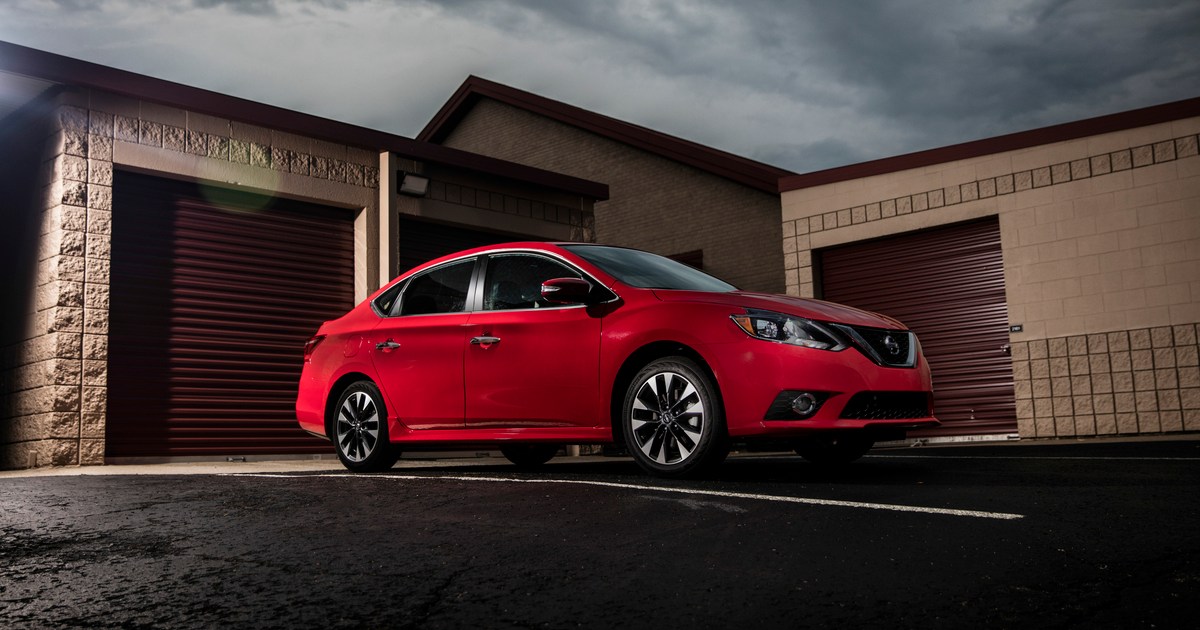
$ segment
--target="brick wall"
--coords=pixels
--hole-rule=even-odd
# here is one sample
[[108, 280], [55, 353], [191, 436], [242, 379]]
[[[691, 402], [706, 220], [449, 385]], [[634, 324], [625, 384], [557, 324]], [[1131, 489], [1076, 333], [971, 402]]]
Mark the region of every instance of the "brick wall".
[[1187, 324], [1017, 342], [1013, 344], [1013, 356], [1017, 411], [1021, 435], [1032, 437], [1079, 436], [1200, 431], [1200, 369], [1195, 325]]
[[446, 139], [445, 145], [609, 184], [611, 199], [594, 204], [596, 242], [634, 247], [668, 255], [703, 249], [705, 270], [745, 289], [775, 292], [784, 290], [782, 252], [761, 245], [781, 239], [778, 196], [761, 192], [550, 119], [488, 99], [481, 99]]
[[1020, 432], [1025, 437], [1147, 433], [1200, 430], [1200, 396], [1197, 391], [1195, 325], [1200, 319], [1200, 157], [1196, 148], [1200, 117], [783, 193], [784, 252], [790, 293], [813, 296], [812, 250], [991, 215], [1000, 220], [1009, 321], [1023, 326], [1023, 332], [1011, 334]]

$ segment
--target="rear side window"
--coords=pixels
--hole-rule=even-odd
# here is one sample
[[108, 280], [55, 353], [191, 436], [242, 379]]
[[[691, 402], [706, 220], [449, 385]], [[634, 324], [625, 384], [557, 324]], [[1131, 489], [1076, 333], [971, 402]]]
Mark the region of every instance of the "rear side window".
[[471, 259], [439, 267], [410, 279], [402, 296], [399, 316], [413, 315], [461, 312], [465, 310], [466, 302], [475, 260]]
[[397, 302], [400, 293], [404, 287], [404, 283], [398, 283], [376, 298], [374, 302], [376, 313], [386, 317], [391, 314]]

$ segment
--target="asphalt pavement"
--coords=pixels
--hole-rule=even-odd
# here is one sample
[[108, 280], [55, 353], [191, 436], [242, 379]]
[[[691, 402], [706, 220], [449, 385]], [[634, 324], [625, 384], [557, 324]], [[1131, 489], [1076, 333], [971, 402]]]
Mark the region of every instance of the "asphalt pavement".
[[1195, 628], [1200, 615], [1200, 440], [1160, 440], [985, 444], [877, 450], [852, 466], [828, 471], [782, 453], [733, 456], [711, 480], [666, 481], [646, 476], [627, 458], [557, 458], [536, 473], [522, 473], [494, 458], [404, 462], [385, 474], [351, 475], [330, 461], [171, 464], [0, 473], [0, 628], [174, 628], [249, 627], [410, 628], [794, 628], [823, 627], [954, 628]]

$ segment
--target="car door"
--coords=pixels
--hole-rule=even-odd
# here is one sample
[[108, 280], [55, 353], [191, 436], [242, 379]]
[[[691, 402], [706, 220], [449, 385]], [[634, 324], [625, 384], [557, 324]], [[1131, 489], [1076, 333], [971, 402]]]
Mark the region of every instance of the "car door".
[[408, 280], [390, 312], [372, 331], [368, 346], [380, 381], [379, 385], [394, 416], [411, 429], [462, 428], [464, 416], [463, 358], [467, 331], [469, 290], [477, 259], [472, 258], [442, 265], [414, 276]]
[[582, 277], [582, 273], [549, 256], [524, 252], [493, 254], [487, 260], [480, 309], [471, 314], [467, 349], [464, 364], [466, 384], [466, 422], [467, 428], [596, 426], [607, 407], [599, 402], [598, 372], [601, 319], [583, 305], [554, 305], [540, 296], [541, 283], [551, 278]]

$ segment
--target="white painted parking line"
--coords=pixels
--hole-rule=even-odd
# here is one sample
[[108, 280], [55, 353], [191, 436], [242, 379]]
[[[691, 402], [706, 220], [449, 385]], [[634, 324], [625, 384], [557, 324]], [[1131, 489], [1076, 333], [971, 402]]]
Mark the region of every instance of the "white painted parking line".
[[523, 478], [435, 475], [390, 475], [310, 474], [233, 473], [225, 476], [248, 477], [293, 478], [330, 477], [348, 479], [373, 479], [407, 481], [426, 481], [431, 480], [475, 482], [581, 485], [670, 494], [677, 494], [799, 504], [893, 511], [1003, 520], [1015, 520], [1025, 518], [1021, 514], [863, 502], [811, 498], [684, 488], [676, 488], [587, 480], [541, 478]]
[[955, 455], [938, 455], [934, 454], [922, 455], [903, 455], [874, 454], [865, 456], [866, 458], [909, 459], [963, 459], [1004, 460], [1080, 460], [1085, 461], [1089, 460], [1104, 461], [1181, 461], [1200, 462], [1200, 458], [1194, 457], [1133, 457], [1111, 456], [1065, 456], [1061, 457], [1041, 456], [977, 456]]

